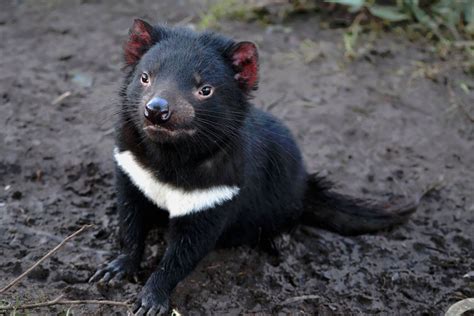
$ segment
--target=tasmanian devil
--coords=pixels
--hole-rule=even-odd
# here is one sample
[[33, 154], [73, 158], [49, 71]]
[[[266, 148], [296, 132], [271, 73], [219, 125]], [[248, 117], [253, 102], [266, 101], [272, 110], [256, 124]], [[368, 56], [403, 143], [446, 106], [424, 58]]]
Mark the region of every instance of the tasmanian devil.
[[146, 233], [155, 225], [167, 225], [167, 248], [158, 266], [148, 279], [135, 304], [134, 311], [137, 315], [164, 313], [168, 308], [170, 294], [177, 284], [193, 270], [202, 258], [215, 248], [242, 245], [269, 245], [275, 235], [302, 222], [323, 227], [347, 235], [376, 231], [403, 222], [415, 209], [417, 203], [388, 202], [383, 205], [365, 202], [332, 191], [330, 182], [305, 170], [300, 151], [289, 130], [275, 117], [256, 108], [249, 101], [252, 90], [256, 90], [258, 79], [258, 55], [256, 45], [250, 42], [236, 42], [226, 37], [210, 32], [199, 33], [188, 29], [149, 25], [146, 21], [136, 19], [124, 47], [126, 75], [120, 95], [121, 104], [116, 130], [116, 146], [115, 150], [117, 203], [119, 213], [121, 254], [93, 276], [90, 281], [108, 282], [137, 272], [145, 246]]

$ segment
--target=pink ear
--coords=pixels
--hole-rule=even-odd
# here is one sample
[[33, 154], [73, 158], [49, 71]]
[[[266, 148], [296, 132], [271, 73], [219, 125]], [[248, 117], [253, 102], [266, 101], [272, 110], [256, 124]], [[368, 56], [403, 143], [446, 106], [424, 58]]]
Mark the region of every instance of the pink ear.
[[145, 21], [139, 19], [135, 19], [134, 23], [129, 32], [129, 37], [128, 41], [124, 44], [124, 51], [125, 61], [127, 65], [133, 65], [137, 63], [143, 55], [152, 45], [152, 39], [153, 27]]
[[232, 63], [236, 71], [235, 78], [238, 82], [241, 88], [247, 92], [250, 90], [257, 88], [258, 78], [258, 52], [255, 43], [243, 41], [245, 42], [240, 42], [234, 45], [232, 49], [231, 54]]

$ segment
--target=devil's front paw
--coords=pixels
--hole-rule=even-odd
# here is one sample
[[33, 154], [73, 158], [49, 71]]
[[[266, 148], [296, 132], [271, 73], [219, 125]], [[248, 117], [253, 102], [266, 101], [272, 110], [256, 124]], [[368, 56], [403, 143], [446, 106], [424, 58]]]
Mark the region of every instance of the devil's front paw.
[[133, 309], [133, 315], [137, 316], [146, 315], [148, 316], [163, 315], [168, 311], [169, 307], [169, 301], [168, 296], [161, 291], [153, 289], [145, 285], [136, 302]]
[[138, 265], [136, 260], [125, 254], [121, 254], [115, 259], [110, 262], [104, 267], [97, 270], [96, 272], [89, 280], [90, 283], [96, 282], [101, 283], [107, 283], [111, 284], [119, 281], [125, 278], [123, 277], [136, 275], [138, 269]]

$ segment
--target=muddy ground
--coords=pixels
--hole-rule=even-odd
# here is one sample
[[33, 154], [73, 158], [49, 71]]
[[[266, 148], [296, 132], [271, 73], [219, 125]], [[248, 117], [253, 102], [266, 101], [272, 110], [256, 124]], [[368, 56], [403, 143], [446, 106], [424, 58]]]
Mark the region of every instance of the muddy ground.
[[[183, 314], [284, 314], [359, 315], [377, 313], [399, 315], [440, 315], [454, 302], [474, 295], [474, 279], [464, 275], [474, 270], [473, 240], [474, 234], [474, 111], [473, 80], [460, 66], [467, 61], [463, 54], [455, 53], [443, 60], [423, 41], [409, 42], [404, 35], [381, 34], [352, 61], [345, 59], [341, 29], [321, 28], [318, 17], [302, 15], [280, 26], [226, 21], [220, 24], [221, 31], [236, 38], [255, 41], [260, 46], [261, 68], [260, 91], [256, 93], [255, 104], [272, 112], [290, 126], [303, 150], [308, 169], [321, 172], [339, 183], [338, 190], [368, 198], [383, 199], [387, 191], [417, 196], [428, 190], [417, 212], [407, 224], [390, 231], [350, 238], [309, 227], [302, 227], [278, 239], [280, 254], [277, 258], [246, 247], [214, 251], [172, 294], [172, 305]], [[121, 44], [134, 17], [143, 17], [156, 21], [195, 23], [205, 8], [199, 1], [146, 1], [116, 3], [108, 1], [2, 1], [0, 16], [1, 54], [0, 65], [0, 286], [20, 274], [64, 238], [84, 224], [92, 223], [96, 226], [76, 238], [1, 298], [11, 303], [41, 302], [64, 294], [67, 299], [105, 299], [123, 301], [134, 298], [164, 249], [163, 232], [153, 232], [139, 284], [126, 282], [110, 289], [86, 283], [96, 267], [117, 252], [117, 219], [114, 205], [112, 148], [116, 91], [121, 78]], [[89, 305], [70, 308], [75, 315], [124, 314], [125, 309]], [[65, 313], [69, 305], [32, 310], [31, 315]]]

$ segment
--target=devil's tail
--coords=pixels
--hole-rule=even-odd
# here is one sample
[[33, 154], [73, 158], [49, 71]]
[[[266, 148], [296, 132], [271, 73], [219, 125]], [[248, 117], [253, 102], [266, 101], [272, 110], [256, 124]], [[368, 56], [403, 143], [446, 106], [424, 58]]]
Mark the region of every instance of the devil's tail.
[[302, 217], [302, 224], [320, 227], [344, 235], [354, 235], [373, 232], [400, 224], [406, 221], [411, 214], [415, 212], [418, 205], [419, 200], [407, 202], [405, 199], [399, 196], [392, 198], [385, 203], [377, 203], [364, 201], [331, 191], [332, 183], [319, 176], [315, 174], [308, 176], [307, 189], [305, 197], [305, 210]]

